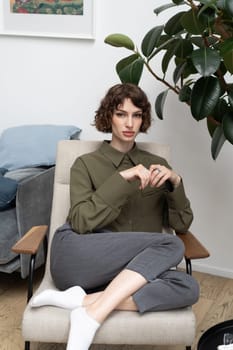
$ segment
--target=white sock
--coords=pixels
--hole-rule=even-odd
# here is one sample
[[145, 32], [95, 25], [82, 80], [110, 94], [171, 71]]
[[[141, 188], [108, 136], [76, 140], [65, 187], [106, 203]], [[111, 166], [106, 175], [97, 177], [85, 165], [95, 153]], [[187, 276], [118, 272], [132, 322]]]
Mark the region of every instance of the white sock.
[[72, 310], [82, 305], [83, 300], [86, 294], [84, 290], [80, 287], [79, 286], [75, 286], [63, 291], [61, 291], [49, 289], [45, 290], [39, 294], [34, 296], [28, 304], [32, 307], [38, 307], [42, 306], [49, 305], [55, 306]]
[[96, 332], [100, 325], [96, 320], [89, 316], [84, 307], [81, 307], [76, 309], [71, 312], [70, 321], [70, 329], [68, 341], [66, 350], [88, 350], [91, 344]]

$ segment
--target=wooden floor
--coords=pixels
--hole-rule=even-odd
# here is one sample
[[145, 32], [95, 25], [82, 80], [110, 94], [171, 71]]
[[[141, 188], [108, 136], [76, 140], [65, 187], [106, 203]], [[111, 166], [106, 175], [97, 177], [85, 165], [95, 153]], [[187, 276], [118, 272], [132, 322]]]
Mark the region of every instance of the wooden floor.
[[[233, 279], [229, 279], [195, 272], [193, 274], [200, 283], [201, 295], [198, 302], [193, 308], [197, 318], [197, 330], [195, 342], [193, 345], [193, 350], [196, 349], [196, 344], [202, 333], [210, 327], [222, 321], [233, 318]], [[18, 274], [11, 274], [11, 275], [0, 273], [0, 350], [21, 350], [25, 347], [21, 335], [21, 319], [26, 300], [26, 296], [27, 280], [21, 280]], [[65, 350], [65, 344], [33, 344], [31, 347], [32, 350]], [[128, 350], [133, 348], [126, 345], [122, 347], [114, 346], [105, 346], [97, 345], [91, 347], [91, 350]], [[183, 347], [151, 347], [147, 346], [143, 347], [135, 347], [139, 350], [183, 350]], [[36, 274], [36, 285], [40, 282], [43, 270], [39, 270]]]

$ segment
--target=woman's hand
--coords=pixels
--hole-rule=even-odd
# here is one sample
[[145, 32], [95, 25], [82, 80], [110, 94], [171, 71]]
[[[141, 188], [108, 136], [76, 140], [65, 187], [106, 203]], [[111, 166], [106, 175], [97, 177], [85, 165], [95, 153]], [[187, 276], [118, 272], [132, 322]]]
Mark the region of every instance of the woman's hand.
[[151, 179], [151, 171], [147, 169], [147, 168], [140, 164], [136, 166], [122, 171], [121, 170], [120, 174], [125, 180], [131, 182], [136, 180], [140, 180], [140, 184], [139, 189], [143, 189], [150, 183]]
[[180, 184], [181, 178], [181, 177], [172, 170], [162, 165], [156, 164], [154, 164], [150, 166], [150, 186], [153, 187], [159, 187], [163, 184], [168, 180], [172, 183], [173, 187], [175, 188]]
[[139, 189], [143, 190], [146, 186], [150, 185], [152, 187], [159, 187], [165, 183], [165, 181], [169, 180], [172, 184], [175, 189], [180, 183], [181, 179], [179, 175], [178, 175], [172, 170], [162, 165], [156, 164], [151, 165], [149, 170], [141, 164], [137, 165], [137, 166], [121, 171], [120, 174], [125, 180], [131, 182], [136, 180], [140, 180], [140, 184]]

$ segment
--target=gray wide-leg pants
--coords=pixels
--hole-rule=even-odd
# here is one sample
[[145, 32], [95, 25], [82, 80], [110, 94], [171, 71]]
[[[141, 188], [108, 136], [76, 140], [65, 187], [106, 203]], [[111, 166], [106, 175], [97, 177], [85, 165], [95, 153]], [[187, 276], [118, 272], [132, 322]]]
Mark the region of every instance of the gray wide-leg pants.
[[144, 276], [148, 283], [137, 291], [133, 296], [133, 298], [140, 312], [164, 310], [187, 306], [193, 304], [198, 300], [199, 294], [199, 287], [195, 279], [184, 272], [171, 269], [177, 266], [183, 257], [184, 249], [182, 241], [174, 235], [168, 234], [141, 232], [107, 232], [93, 233], [82, 235], [73, 232], [67, 223], [57, 230], [54, 236], [51, 247], [51, 274], [57, 288], [64, 290], [75, 285], [79, 285], [88, 292], [95, 290], [102, 289], [121, 271], [126, 268], [139, 273]]

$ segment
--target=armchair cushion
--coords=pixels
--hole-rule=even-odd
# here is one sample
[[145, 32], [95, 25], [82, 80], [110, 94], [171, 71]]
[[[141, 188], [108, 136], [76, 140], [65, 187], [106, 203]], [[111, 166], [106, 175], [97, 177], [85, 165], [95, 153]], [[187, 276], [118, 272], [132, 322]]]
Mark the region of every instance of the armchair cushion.
[[4, 130], [0, 138], [0, 166], [9, 170], [11, 170], [28, 167], [47, 166], [55, 165], [56, 149], [58, 141], [73, 138], [73, 134], [77, 140], [79, 134], [82, 130], [77, 127], [72, 125], [25, 125], [21, 126], [13, 127]]

